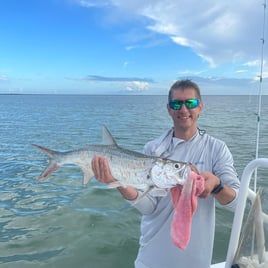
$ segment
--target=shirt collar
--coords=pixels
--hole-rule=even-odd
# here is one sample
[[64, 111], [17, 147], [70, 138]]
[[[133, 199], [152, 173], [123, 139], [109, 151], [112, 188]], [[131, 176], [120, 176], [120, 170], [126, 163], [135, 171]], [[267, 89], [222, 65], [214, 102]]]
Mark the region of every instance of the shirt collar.
[[186, 142], [190, 142], [194, 140], [194, 139], [200, 135], [199, 131], [197, 130], [199, 129], [197, 129], [195, 134], [188, 140], [184, 140], [176, 137], [174, 137], [174, 129], [173, 127], [173, 131], [172, 133], [173, 137], [172, 140], [174, 144], [177, 144], [185, 142], [186, 144]]

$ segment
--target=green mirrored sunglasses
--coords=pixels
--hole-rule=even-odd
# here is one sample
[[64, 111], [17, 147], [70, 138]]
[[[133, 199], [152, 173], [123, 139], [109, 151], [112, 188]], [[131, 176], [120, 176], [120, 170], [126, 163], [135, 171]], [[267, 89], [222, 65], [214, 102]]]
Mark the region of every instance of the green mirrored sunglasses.
[[176, 99], [169, 101], [169, 105], [171, 109], [175, 110], [179, 110], [181, 109], [183, 104], [185, 104], [186, 108], [190, 109], [194, 109], [195, 108], [199, 105], [200, 101], [199, 99], [191, 99], [183, 100]]

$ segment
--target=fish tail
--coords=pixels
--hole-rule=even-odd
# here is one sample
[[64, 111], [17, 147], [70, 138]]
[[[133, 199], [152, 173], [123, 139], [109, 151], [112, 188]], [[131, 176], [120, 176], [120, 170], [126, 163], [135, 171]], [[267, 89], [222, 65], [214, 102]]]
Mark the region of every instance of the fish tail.
[[56, 162], [55, 156], [60, 153], [59, 152], [51, 150], [47, 148], [40, 146], [41, 145], [31, 144], [35, 147], [39, 149], [43, 152], [48, 155], [49, 159], [49, 162], [47, 167], [46, 168], [39, 177], [38, 180], [39, 181], [43, 181], [51, 174], [55, 171], [60, 168], [60, 164]]
[[49, 156], [49, 157], [53, 158], [55, 154], [59, 153], [56, 151], [51, 150], [47, 148], [41, 146], [39, 145], [33, 144], [31, 145], [39, 149]]

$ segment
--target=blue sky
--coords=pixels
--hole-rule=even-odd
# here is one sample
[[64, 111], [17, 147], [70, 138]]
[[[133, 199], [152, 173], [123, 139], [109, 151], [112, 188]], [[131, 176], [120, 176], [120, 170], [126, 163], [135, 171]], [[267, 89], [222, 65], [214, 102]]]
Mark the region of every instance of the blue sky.
[[[200, 1], [194, 0], [84, 0], [1, 0], [0, 8], [0, 93], [44, 93], [73, 94], [166, 94], [170, 86], [176, 79], [191, 78], [199, 84], [203, 94], [258, 94], [263, 30], [264, 0], [240, 0], [232, 1], [220, 0], [216, 1], [204, 0]], [[265, 34], [262, 89], [264, 94], [268, 94], [268, 27], [266, 18]]]

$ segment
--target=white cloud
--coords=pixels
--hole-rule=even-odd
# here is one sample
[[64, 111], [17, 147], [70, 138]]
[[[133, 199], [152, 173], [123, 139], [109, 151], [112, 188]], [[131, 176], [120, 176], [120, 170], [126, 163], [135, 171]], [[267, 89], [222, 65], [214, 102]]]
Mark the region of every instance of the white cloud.
[[177, 74], [179, 77], [183, 76], [181, 77], [194, 76], [199, 77], [203, 75], [206, 71], [207, 70], [192, 70], [186, 69], [188, 70], [179, 70], [177, 73]]
[[268, 70], [267, 72], [263, 72], [263, 73], [262, 77], [265, 78], [267, 78], [268, 80]]
[[243, 64], [246, 66], [252, 67], [259, 66], [260, 66], [260, 60], [253, 60], [255, 61], [250, 61]]
[[154, 2], [154, 6], [150, 6], [143, 10], [143, 15], [147, 16], [154, 20], [154, 25], [150, 29], [169, 35], [175, 43], [191, 47], [198, 55], [208, 61], [213, 65], [227, 61], [253, 60], [259, 57], [261, 45], [260, 41], [262, 30], [262, 16], [263, 12], [262, 1], [248, 0], [237, 0], [236, 3], [228, 1], [210, 1], [206, 0], [200, 1], [193, 0], [177, 1], [173, 1], [170, 5], [168, 1], [159, 0]]
[[132, 91], [130, 92], [135, 91], [135, 92], [137, 91], [141, 91], [148, 90], [149, 88], [149, 83], [147, 82], [135, 81], [131, 81], [133, 82], [128, 82], [125, 84], [127, 92], [128, 91]]
[[[213, 66], [221, 63], [238, 61], [242, 63], [245, 62], [253, 62], [260, 57], [261, 42], [263, 27], [263, 0], [244, 0], [228, 1], [220, 0], [216, 1], [206, 0], [182, 0], [178, 1], [162, 0], [149, 0], [145, 1], [139, 0], [106, 0], [104, 5], [112, 5], [118, 10], [120, 10], [119, 14], [129, 15], [130, 18], [137, 18], [137, 15], [148, 18], [147, 29], [170, 37], [172, 41], [180, 45], [189, 47], [198, 55]], [[103, 1], [79, 0], [84, 5], [97, 4]], [[268, 28], [266, 28], [266, 36], [268, 32]], [[116, 18], [120, 21], [120, 17]]]
[[109, 0], [105, 1], [104, 0], [100, 1], [96, 0], [74, 0], [74, 2], [75, 2], [81, 6], [89, 8], [96, 7], [103, 7], [110, 6], [111, 4], [111, 2]]
[[3, 75], [0, 75], [0, 81], [8, 81], [9, 80], [7, 76]]
[[247, 73], [248, 71], [249, 70], [244, 70], [240, 69], [242, 70], [237, 70], [236, 73]]

